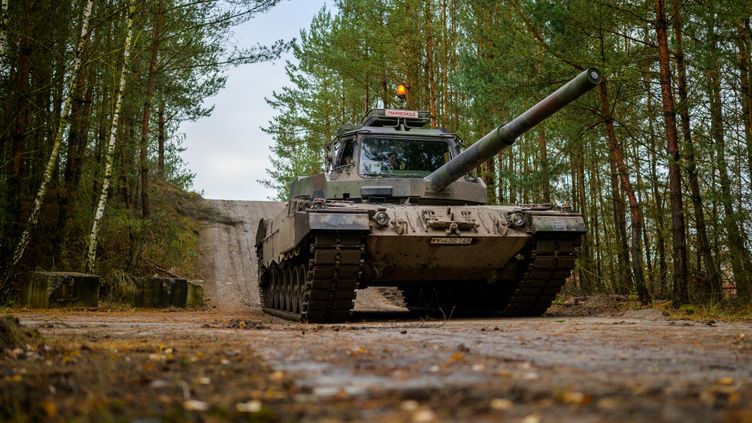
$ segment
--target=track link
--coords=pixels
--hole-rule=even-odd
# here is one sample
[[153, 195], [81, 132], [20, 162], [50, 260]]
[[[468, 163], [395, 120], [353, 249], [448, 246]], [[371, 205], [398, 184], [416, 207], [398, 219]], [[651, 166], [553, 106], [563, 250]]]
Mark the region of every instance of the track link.
[[530, 254], [530, 259], [523, 276], [503, 310], [502, 314], [508, 316], [540, 316], [547, 310], [562, 288], [575, 266], [576, 248], [580, 246], [581, 235], [559, 234], [541, 236], [537, 234], [533, 248]]
[[349, 318], [355, 297], [355, 291], [362, 273], [363, 259], [365, 251], [365, 233], [345, 231], [311, 233], [308, 252], [292, 259], [287, 260], [274, 269], [262, 269], [270, 274], [260, 279], [263, 311], [287, 319], [315, 323], [332, 323], [345, 321]]

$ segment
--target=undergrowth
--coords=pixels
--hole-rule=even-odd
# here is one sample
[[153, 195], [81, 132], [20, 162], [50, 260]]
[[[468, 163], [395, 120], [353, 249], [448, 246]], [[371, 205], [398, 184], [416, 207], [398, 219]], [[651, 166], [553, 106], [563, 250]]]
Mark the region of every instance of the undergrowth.
[[147, 220], [142, 220], [131, 208], [119, 207], [112, 210], [105, 217], [99, 243], [97, 270], [102, 282], [102, 293], [105, 300], [115, 302], [127, 302], [136, 292], [134, 277], [143, 276], [179, 277], [187, 279], [200, 279], [199, 262], [199, 234], [206, 212], [202, 210], [199, 194], [187, 193], [172, 185], [164, 182], [155, 182], [152, 189], [151, 217]]
[[655, 306], [668, 314], [669, 318], [676, 319], [705, 321], [708, 320], [733, 321], [752, 321], [752, 303], [738, 299], [725, 299], [719, 302], [700, 304], [686, 304], [676, 309], [672, 307], [671, 302], [667, 301], [656, 303]]

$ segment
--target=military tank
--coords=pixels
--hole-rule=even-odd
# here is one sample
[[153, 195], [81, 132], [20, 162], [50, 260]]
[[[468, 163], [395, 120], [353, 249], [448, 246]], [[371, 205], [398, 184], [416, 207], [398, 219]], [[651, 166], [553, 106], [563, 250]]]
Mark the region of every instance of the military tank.
[[506, 147], [511, 146], [519, 136], [599, 84], [602, 77], [597, 69], [589, 68], [509, 123], [499, 126], [464, 150], [458, 136], [440, 129], [427, 128], [431, 118], [427, 112], [401, 109], [375, 109], [368, 112], [359, 125], [343, 127], [327, 146], [326, 172], [298, 178], [291, 184], [288, 205], [279, 215], [260, 220], [256, 237], [262, 310], [287, 319], [309, 322], [340, 322], [349, 319], [357, 289], [373, 286], [399, 287], [408, 310], [456, 314], [463, 313], [491, 313], [506, 316], [536, 316], [545, 313], [572, 271], [585, 226], [582, 215], [565, 208], [548, 205], [487, 205], [486, 184], [470, 172]]

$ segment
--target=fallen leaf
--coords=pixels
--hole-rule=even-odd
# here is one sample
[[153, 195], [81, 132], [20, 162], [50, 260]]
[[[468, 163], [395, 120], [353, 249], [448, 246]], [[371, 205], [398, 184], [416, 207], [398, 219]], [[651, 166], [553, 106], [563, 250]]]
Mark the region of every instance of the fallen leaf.
[[236, 403], [236, 411], [243, 413], [256, 413], [260, 411], [262, 407], [261, 401], [257, 400], [253, 400], [243, 403]]
[[586, 405], [592, 403], [593, 399], [590, 395], [577, 391], [564, 391], [559, 398], [561, 402], [568, 404], [577, 405]]
[[352, 356], [355, 355], [361, 355], [368, 354], [369, 352], [367, 348], [360, 346], [362, 347], [355, 348], [347, 352], [347, 354]]
[[415, 411], [411, 419], [415, 423], [428, 423], [434, 421], [436, 417], [434, 412], [429, 409], [422, 409]]
[[528, 372], [524, 374], [522, 378], [525, 380], [534, 380], [539, 378], [539, 376], [537, 373], [533, 372]]
[[620, 400], [613, 398], [602, 398], [597, 401], [597, 407], [603, 409], [608, 410], [612, 410], [616, 409], [620, 406], [621, 402]]
[[188, 400], [183, 403], [184, 409], [190, 411], [205, 411], [208, 409], [208, 405], [206, 402], [197, 400]]
[[418, 401], [412, 400], [405, 400], [400, 404], [400, 408], [404, 411], [414, 411], [418, 409], [419, 405]]
[[41, 403], [41, 406], [46, 416], [50, 417], [54, 417], [57, 413], [57, 407], [55, 403], [49, 400], [46, 400]]
[[274, 371], [269, 377], [270, 380], [274, 382], [279, 382], [283, 380], [284, 380], [285, 376], [284, 372], [280, 371]]
[[168, 386], [168, 382], [164, 380], [160, 379], [156, 379], [152, 381], [151, 381], [149, 385], [151, 389], [162, 389]]
[[500, 398], [496, 398], [490, 401], [490, 407], [495, 410], [508, 410], [512, 408], [513, 404], [511, 400]]
[[450, 364], [458, 362], [464, 362], [465, 360], [465, 354], [462, 352], [454, 352], [450, 357], [448, 361], [448, 364]]

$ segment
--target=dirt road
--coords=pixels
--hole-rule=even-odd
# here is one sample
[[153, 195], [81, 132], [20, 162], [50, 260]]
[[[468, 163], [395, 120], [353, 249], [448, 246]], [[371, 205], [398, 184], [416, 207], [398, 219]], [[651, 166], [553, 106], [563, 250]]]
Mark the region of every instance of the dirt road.
[[[224, 217], [202, 232], [202, 255], [206, 268], [207, 291], [215, 308], [197, 312], [17, 312], [24, 324], [39, 328], [46, 341], [62, 351], [76, 350], [89, 370], [70, 370], [66, 380], [78, 380], [98, 366], [95, 357], [107, 356], [112, 363], [128, 362], [127, 372], [108, 364], [108, 384], [122, 386], [105, 398], [117, 395], [141, 408], [124, 412], [129, 417], [164, 416], [172, 403], [182, 410], [177, 420], [210, 421], [246, 417], [260, 421], [517, 421], [530, 423], [542, 421], [752, 421], [752, 323], [670, 321], [655, 309], [630, 311], [618, 316], [580, 317], [566, 316], [520, 319], [483, 318], [442, 321], [419, 318], [398, 310], [375, 291], [360, 296], [358, 311], [351, 323], [338, 325], [309, 325], [286, 322], [259, 312], [252, 247], [258, 216], [280, 207], [278, 203], [212, 202]], [[43, 372], [55, 392], [61, 392], [59, 379], [29, 364], [27, 372]], [[106, 410], [111, 410], [111, 400], [94, 395]], [[127, 355], [127, 360], [112, 356], [112, 351]], [[119, 380], [117, 375], [131, 371], [133, 375]], [[94, 394], [79, 387], [79, 393]]]

